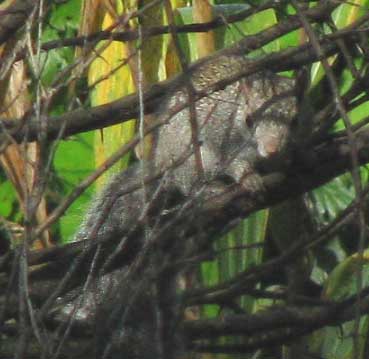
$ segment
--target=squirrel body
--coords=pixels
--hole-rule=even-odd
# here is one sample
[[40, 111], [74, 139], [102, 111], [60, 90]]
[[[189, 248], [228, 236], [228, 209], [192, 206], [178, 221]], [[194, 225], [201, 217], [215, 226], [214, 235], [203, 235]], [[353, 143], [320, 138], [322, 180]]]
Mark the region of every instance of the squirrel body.
[[[263, 163], [266, 168], [278, 165], [279, 159], [283, 162], [287, 155], [292, 121], [297, 113], [297, 106], [294, 94], [294, 80], [278, 76], [270, 72], [262, 72], [243, 78], [219, 90], [211, 91], [215, 84], [242, 71], [252, 61], [240, 56], [220, 56], [207, 63], [195, 67], [189, 78], [195, 92], [205, 92], [205, 96], [195, 102], [199, 150], [200, 151], [204, 178], [201, 177], [196, 164], [188, 99], [187, 85], [185, 80], [157, 111], [156, 116], [162, 120], [179, 105], [180, 110], [169, 118], [167, 122], [156, 131], [152, 159], [134, 165], [113, 177], [91, 207], [76, 236], [75, 240], [93, 240], [99, 243], [112, 239], [118, 243], [134, 231], [137, 223], [144, 227], [145, 235], [140, 236], [144, 239], [152, 227], [160, 228], [170, 207], [170, 193], [173, 188], [183, 196], [188, 196], [202, 179], [209, 183], [208, 192], [209, 196], [222, 192], [224, 180], [240, 184], [252, 192], [259, 163]], [[145, 357], [132, 346], [145, 347], [145, 341], [153, 343], [152, 323], [139, 323], [147, 332], [142, 331], [136, 344], [131, 341], [130, 333], [139, 329], [128, 320], [122, 321], [120, 317], [115, 320], [126, 329], [121, 329], [120, 340], [116, 344], [117, 357], [122, 356], [133, 359]], [[88, 318], [89, 322], [97, 319], [97, 306], [91, 305], [88, 298], [95, 297], [88, 292], [85, 301], [82, 293], [72, 302], [78, 307], [75, 312], [76, 318]], [[123, 303], [130, 295], [129, 291], [119, 289], [120, 285], [118, 279], [109, 291], [117, 290], [124, 298], [118, 302]], [[59, 315], [61, 322], [70, 316], [74, 309], [66, 305]], [[162, 248], [161, 263], [173, 250], [169, 243], [169, 248]], [[147, 264], [140, 273], [144, 275], [156, 266]], [[107, 276], [125, 278], [120, 272], [113, 272]], [[112, 327], [111, 342], [115, 341], [116, 327]], [[149, 176], [162, 172], [161, 176], [145, 181]], [[150, 211], [155, 214], [154, 222], [150, 224]], [[160, 188], [164, 195], [160, 204]], [[126, 311], [122, 309], [122, 318], [126, 318]], [[128, 279], [127, 289], [133, 283]], [[171, 334], [171, 327], [164, 336]], [[144, 299], [148, 296], [144, 291], [142, 295]], [[106, 328], [111, 325], [107, 319]], [[143, 188], [142, 184], [144, 180], [147, 185]], [[103, 289], [99, 296], [104, 297]], [[137, 309], [133, 304], [133, 313]], [[177, 192], [173, 197], [178, 198]], [[149, 316], [148, 321], [153, 319]]]
[[[294, 94], [295, 80], [275, 75], [270, 72], [262, 72], [239, 80], [218, 91], [210, 92], [196, 102], [196, 121], [198, 132], [198, 140], [205, 180], [209, 180], [226, 175], [239, 184], [244, 181], [248, 174], [255, 172], [254, 161], [259, 160], [270, 163], [277, 162], [287, 151], [291, 123], [297, 112], [297, 102]], [[179, 160], [190, 152], [180, 165], [174, 167], [171, 171], [171, 179], [179, 185], [186, 195], [199, 180], [199, 174], [194, 154], [196, 150], [192, 142], [192, 129], [190, 120], [190, 111], [188, 106], [175, 114], [157, 132], [153, 158], [156, 168], [164, 167]], [[206, 92], [215, 84], [228, 78], [250, 64], [250, 60], [240, 56], [221, 56], [195, 69], [191, 76], [191, 83], [196, 92]], [[184, 84], [156, 113], [159, 118], [164, 116], [173, 109], [189, 101]]]
[[[215, 180], [217, 192], [223, 180], [239, 183], [251, 191], [258, 191], [256, 178], [258, 170], [255, 166], [261, 162], [267, 169], [276, 166], [285, 159], [288, 148], [292, 120], [297, 115], [297, 102], [294, 93], [294, 80], [276, 75], [268, 71], [255, 74], [239, 80], [217, 91], [211, 91], [215, 84], [239, 73], [250, 64], [250, 60], [242, 56], [221, 56], [195, 68], [189, 77], [196, 92], [206, 92], [205, 96], [195, 102], [195, 106], [201, 157], [205, 180], [208, 184]], [[115, 236], [122, 236], [133, 221], [140, 217], [145, 189], [141, 188], [140, 179], [162, 171], [166, 172], [168, 187], [174, 187], [186, 196], [201, 181], [195, 159], [186, 86], [184, 82], [157, 111], [156, 116], [161, 120], [178, 106], [182, 108], [154, 133], [155, 140], [152, 159], [143, 163], [143, 167], [137, 163], [114, 176], [99, 195], [88, 212], [74, 240], [94, 239], [101, 240]], [[100, 228], [92, 236], [93, 229], [101, 222]], [[157, 184], [150, 182], [154, 189]], [[130, 187], [137, 188], [130, 192]]]

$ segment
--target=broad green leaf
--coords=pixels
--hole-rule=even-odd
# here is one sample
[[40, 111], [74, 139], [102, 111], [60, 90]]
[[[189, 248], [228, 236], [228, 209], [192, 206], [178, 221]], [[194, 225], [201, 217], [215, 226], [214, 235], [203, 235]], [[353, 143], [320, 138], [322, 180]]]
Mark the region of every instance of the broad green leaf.
[[[354, 0], [349, 2], [344, 3], [337, 8], [333, 13], [332, 18], [334, 23], [336, 27], [340, 29], [350, 24], [359, 18], [365, 11], [369, 5], [369, 0]], [[324, 71], [321, 63], [319, 62], [314, 64], [313, 65], [311, 71], [311, 81], [312, 87], [318, 84], [324, 75]], [[331, 64], [335, 62], [336, 56], [334, 56], [330, 58], [327, 61]], [[328, 33], [331, 31], [325, 27], [324, 32]]]
[[[42, 42], [45, 42], [75, 36], [77, 32], [80, 16], [81, 0], [70, 0], [70, 1], [57, 5], [53, 5], [53, 9], [51, 12], [51, 16], [48, 22], [44, 29], [42, 36]], [[58, 49], [50, 50], [46, 54], [42, 54], [42, 57], [44, 64], [42, 75], [42, 80], [45, 85], [50, 85], [63, 68], [71, 64], [74, 56], [74, 50], [70, 47], [63, 47]]]
[[[219, 266], [216, 260], [206, 262], [201, 265], [200, 277], [201, 283], [205, 284], [209, 286], [213, 286], [219, 283]], [[206, 305], [202, 307], [202, 314], [207, 318], [213, 318], [219, 316], [219, 307], [216, 305]]]
[[[217, 31], [218, 47], [227, 47], [240, 40], [246, 36], [255, 34], [276, 24], [277, 20], [275, 12], [273, 9], [268, 9], [257, 13], [254, 15], [239, 22], [228, 25], [227, 27]], [[281, 49], [278, 39], [267, 44], [260, 49], [252, 52], [247, 56], [251, 57], [255, 57]], [[234, 5], [233, 6], [229, 5], [219, 6], [219, 14], [235, 12], [233, 8], [240, 5]], [[247, 6], [243, 5], [244, 9]]]
[[[68, 141], [60, 142], [55, 154], [54, 161], [54, 171], [64, 185], [62, 195], [66, 195], [72, 191], [75, 187], [78, 184], [93, 171], [94, 167], [93, 146], [93, 132], [78, 135]], [[84, 213], [91, 201], [93, 189], [89, 188], [86, 192], [79, 197], [62, 217], [59, 222], [59, 232], [63, 242], [67, 243], [72, 240], [72, 237], [81, 221], [81, 214]]]
[[[232, 4], [228, 5], [216, 5], [213, 7], [215, 16], [220, 15], [226, 16], [243, 10], [248, 7], [248, 5], [240, 4]], [[183, 36], [181, 35], [182, 40], [185, 36], [187, 38], [187, 42], [189, 45], [189, 56], [188, 61], [192, 62], [199, 58], [196, 37], [196, 33], [190, 33]], [[189, 24], [193, 23], [193, 8], [190, 6], [177, 9], [178, 13], [178, 17], [181, 23], [185, 24]], [[219, 49], [224, 47], [224, 27], [216, 30], [215, 33], [216, 48]]]
[[[313, 357], [318, 356], [327, 359], [353, 359], [353, 351], [354, 343], [353, 341], [354, 321], [350, 321], [340, 326], [328, 327], [317, 331], [312, 334], [309, 339], [309, 343], [306, 349]], [[359, 345], [359, 354], [358, 359], [368, 359], [364, 354], [365, 346], [368, 339], [367, 338], [369, 317], [366, 315], [360, 319], [358, 343]]]
[[[137, 48], [141, 47], [141, 69], [137, 69], [141, 72], [144, 87], [153, 83], [166, 79], [167, 75], [165, 69], [166, 46], [168, 45], [169, 36], [154, 36], [137, 42]], [[161, 3], [156, 4], [158, 5], [148, 8], [145, 12], [145, 16], [142, 17], [140, 21], [140, 27], [145, 28], [164, 25], [166, 20], [165, 16], [165, 12]], [[145, 135], [144, 146], [140, 144], [136, 149], [136, 154], [138, 154], [141, 159], [150, 157], [153, 143], [153, 138], [152, 134], [150, 134], [146, 136]], [[144, 125], [149, 127], [155, 119], [155, 116], [149, 115], [144, 116]], [[140, 2], [140, 8], [149, 4], [151, 4], [151, 0], [145, 0]]]
[[[362, 261], [357, 254], [351, 256], [347, 258], [336, 267], [330, 274], [325, 284], [323, 295], [325, 299], [329, 299], [337, 301], [343, 300], [349, 296], [356, 295], [358, 288], [358, 271], [362, 271], [363, 287], [369, 286], [369, 251], [365, 250]], [[309, 352], [328, 359], [351, 359], [353, 351], [353, 332], [355, 328], [353, 320], [338, 327], [327, 327], [316, 332], [310, 336]], [[360, 353], [359, 359], [365, 359], [364, 354], [365, 343], [367, 342], [368, 324], [368, 315], [361, 317], [358, 335], [358, 341]]]
[[[241, 39], [246, 35], [254, 34], [275, 24], [277, 20], [274, 10], [265, 10], [254, 15], [242, 21], [220, 28], [215, 31], [216, 48], [219, 49], [230, 45]], [[214, 5], [214, 16], [221, 15], [226, 16], [247, 9], [250, 5], [239, 3], [241, 4]], [[195, 34], [187, 34], [188, 39], [190, 54], [189, 60], [192, 62], [198, 58], [198, 55]], [[192, 11], [192, 7], [178, 8], [179, 16], [184, 24], [189, 24], [193, 22]], [[261, 50], [252, 52], [251, 56], [256, 56], [266, 52], [277, 51], [279, 48], [279, 42], [276, 40], [265, 46]]]
[[342, 300], [351, 295], [354, 295], [358, 289], [358, 275], [359, 271], [362, 271], [363, 283], [362, 282], [363, 287], [369, 285], [369, 250], [365, 250], [362, 260], [357, 254], [355, 254], [349, 257], [337, 266], [330, 274], [324, 288], [324, 292], [323, 294], [325, 298], [335, 300]]
[[6, 179], [2, 176], [0, 176], [0, 216], [5, 218], [9, 218], [11, 215], [14, 209], [17, 204], [17, 196], [14, 187], [9, 180]]
[[[151, 84], [164, 79], [161, 75], [160, 67], [163, 60], [163, 52], [164, 36], [156, 36], [144, 40], [142, 44], [142, 65], [145, 77], [147, 84]], [[164, 13], [163, 6], [159, 4], [153, 7], [152, 7], [145, 11], [145, 16], [143, 16], [141, 22], [141, 26], [144, 28], [155, 26], [159, 26], [164, 25]], [[140, 6], [144, 6], [152, 0], [144, 0]]]
[[332, 220], [352, 201], [354, 197], [354, 193], [353, 188], [350, 184], [350, 180], [347, 184], [346, 175], [336, 178], [327, 184], [316, 189], [309, 195], [312, 197], [313, 207], [315, 211], [316, 219], [322, 224], [328, 223]]
[[[102, 41], [98, 47], [99, 55], [90, 66], [88, 76], [89, 85], [93, 87], [91, 94], [91, 104], [95, 106], [104, 104], [131, 93], [135, 90], [134, 80], [129, 65], [125, 62], [132, 55], [128, 44], [116, 41]], [[97, 167], [101, 164], [121, 146], [132, 138], [135, 128], [135, 122], [132, 120], [95, 132], [95, 159]], [[99, 178], [98, 183], [100, 187], [106, 182], [108, 177], [113, 173], [127, 166], [129, 159], [129, 154], [123, 157], [121, 161]], [[106, 29], [113, 24], [114, 20], [111, 15], [107, 12], [104, 17], [102, 29]], [[122, 13], [123, 9], [121, 2], [118, 2], [117, 14]]]
[[[257, 247], [238, 251], [237, 256], [234, 256], [231, 260], [240, 264], [236, 267], [237, 273], [252, 267], [261, 263], [264, 251], [264, 247], [263, 245], [266, 237], [267, 225], [269, 214], [269, 210], [263, 210], [258, 212], [254, 213], [245, 220], [242, 221], [239, 227], [235, 231], [235, 235], [238, 236], [238, 241], [241, 246], [251, 246], [256, 243], [260, 245]], [[259, 304], [259, 303], [252, 298], [248, 297], [242, 297], [241, 304], [242, 308], [250, 312], [254, 311]], [[236, 233], [238, 229], [239, 233]]]
[[[355, 124], [358, 123], [368, 116], [369, 108], [369, 101], [367, 101], [362, 104], [356, 107], [351, 111], [348, 114], [351, 124]], [[343, 130], [346, 128], [346, 127], [342, 119], [337, 122], [336, 123], [334, 129], [338, 131]], [[362, 97], [366, 94], [362, 93]]]
[[[265, 238], [268, 214], [268, 210], [263, 210], [251, 215], [248, 219], [243, 221], [230, 233], [216, 242], [215, 249], [218, 254], [214, 261], [203, 264], [201, 270], [204, 284], [211, 286], [229, 279], [235, 275], [253, 266], [261, 263], [263, 248], [262, 244]], [[240, 304], [244, 309], [251, 310], [254, 306], [254, 300], [249, 298], [243, 298]], [[214, 307], [208, 309], [206, 305], [205, 312], [209, 315], [214, 315]], [[261, 244], [257, 247], [255, 244]]]

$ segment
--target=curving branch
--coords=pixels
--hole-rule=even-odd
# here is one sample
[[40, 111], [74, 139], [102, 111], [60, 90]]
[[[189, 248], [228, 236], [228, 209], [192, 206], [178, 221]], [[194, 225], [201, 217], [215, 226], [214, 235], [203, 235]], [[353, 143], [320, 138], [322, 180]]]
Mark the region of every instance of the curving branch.
[[[351, 150], [346, 138], [339, 138], [318, 146], [310, 152], [309, 159], [296, 157], [290, 167], [283, 172], [269, 173], [262, 177], [263, 185], [257, 192], [251, 194], [249, 189], [238, 185], [231, 185], [226, 187], [215, 196], [209, 197], [202, 201], [191, 202], [190, 220], [183, 216], [179, 222], [169, 220], [167, 230], [161, 233], [161, 240], [165, 242], [165, 236], [171, 237], [172, 233], [180, 229], [190, 237], [196, 237], [199, 242], [206, 242], [223, 232], [230, 229], [240, 218], [244, 218], [262, 208], [269, 207], [283, 200], [302, 194], [320, 186], [351, 168]], [[31, 290], [39, 300], [42, 292], [49, 296], [50, 288], [41, 290], [36, 283], [39, 279], [46, 280], [55, 280], [63, 277], [75, 258], [79, 258], [78, 270], [73, 274], [72, 287], [83, 282], [89, 271], [91, 261], [97, 248], [101, 250], [101, 267], [106, 259], [117, 247], [117, 239], [113, 238], [103, 243], [89, 242], [84, 241], [72, 243], [59, 248], [52, 248], [28, 253], [28, 261], [30, 265], [48, 264], [32, 274], [35, 279], [34, 286]], [[208, 303], [221, 302], [230, 296], [239, 295], [244, 285], [251, 286], [275, 268], [276, 265], [282, 265], [301, 250], [300, 243], [296, 248], [292, 248], [279, 259], [278, 263], [273, 261], [242, 275], [242, 286], [236, 286], [230, 291], [222, 291], [228, 286], [213, 289], [213, 293], [203, 297], [200, 301]], [[123, 247], [111, 265], [109, 271], [128, 264], [140, 250], [140, 242], [139, 237], [144, 234], [138, 227], [127, 235], [127, 239]], [[369, 130], [365, 129], [356, 134], [356, 138], [360, 163], [365, 164], [369, 162]], [[0, 272], [7, 272], [11, 269], [13, 260], [17, 257], [16, 251], [3, 256], [0, 260]], [[152, 214], [154, 220], [155, 214], [165, 210], [163, 198], [168, 198], [163, 194], [152, 203]], [[173, 189], [172, 196], [177, 208], [181, 208], [192, 199], [184, 198]], [[160, 185], [160, 176], [153, 174], [146, 179], [154, 186]], [[141, 180], [132, 178], [133, 183], [128, 193], [141, 185]], [[198, 295], [193, 294], [187, 299], [194, 304], [199, 303]], [[205, 234], [200, 228], [208, 228]], [[198, 228], [200, 232], [194, 232], [193, 228]]]
[[[62, 115], [50, 117], [46, 119], [48, 125], [46, 131], [47, 139], [52, 140], [58, 138], [63, 138], [86, 131], [104, 128], [109, 126], [127, 121], [138, 116], [139, 112], [139, 100], [137, 94], [132, 94], [116, 101], [89, 109], [80, 108], [66, 113]], [[318, 60], [313, 48], [308, 43], [295, 48], [269, 54], [255, 61], [250, 61], [249, 66], [235, 75], [212, 85], [213, 91], [221, 89], [227, 85], [241, 78], [263, 70], [267, 68], [276, 72], [284, 71], [299, 68], [304, 65]], [[0, 136], [10, 136], [17, 142], [37, 140], [39, 132], [39, 124], [35, 117], [28, 115], [23, 119], [0, 119]], [[152, 85], [144, 94], [145, 114], [155, 113], [167, 96], [183, 84], [189, 74], [181, 74], [174, 78]], [[356, 32], [346, 30], [325, 37], [320, 41], [326, 57], [336, 54], [339, 49], [337, 45], [333, 40], [340, 38], [351, 40], [354, 45], [358, 39]], [[240, 48], [230, 48], [219, 51], [215, 54], [194, 63], [189, 68], [189, 73], [195, 70], [199, 65], [203, 64], [217, 56], [237, 52], [241, 52]], [[198, 99], [210, 93], [196, 93]]]
[[9, 6], [1, 10], [0, 11], [0, 45], [4, 43], [14, 36], [19, 29], [23, 26], [34, 8], [34, 1], [30, 0], [14, 0]]
[[[45, 357], [46, 350], [54, 353], [54, 339], [60, 340], [59, 354], [63, 357], [87, 358], [93, 356], [92, 333], [96, 334], [97, 340], [112, 340], [105, 346], [130, 347], [130, 340], [141, 349], [140, 335], [146, 330], [151, 334], [163, 328], [151, 328], [161, 320], [151, 320], [158, 307], [174, 311], [180, 305], [184, 307], [207, 304], [232, 307], [235, 298], [256, 293], [255, 285], [273, 275], [275, 269], [289, 264], [314, 243], [298, 242], [277, 257], [251, 268], [216, 286], [185, 291], [180, 299], [155, 293], [165, 288], [177, 273], [189, 270], [208, 257], [211, 243], [253, 212], [307, 192], [352, 169], [352, 142], [344, 132], [329, 136], [318, 131], [309, 143], [297, 133], [282, 165], [268, 168], [257, 162], [252, 165], [258, 177], [258, 185], [254, 187], [231, 180], [224, 174], [198, 180], [198, 186], [189, 194], [168, 178], [168, 173], [191, 155], [191, 147], [180, 160], [171, 161], [170, 167], [158, 169], [151, 161], [137, 163], [118, 176], [119, 184], [111, 183], [101, 202], [97, 199], [98, 215], [85, 225], [88, 230], [78, 232], [76, 242], [59, 247], [27, 252], [24, 248], [10, 250], [0, 258], [0, 304], [1, 334], [7, 336], [9, 347], [17, 345], [17, 335], [23, 332], [25, 339], [32, 330], [40, 343], [27, 347], [29, 357]], [[362, 299], [356, 303], [354, 297], [338, 302], [329, 302], [309, 297], [299, 305], [273, 306], [269, 310], [251, 314], [244, 313], [215, 320], [183, 321], [182, 331], [192, 350], [200, 352], [233, 353], [250, 351], [268, 345], [285, 343], [328, 325], [337, 325], [353, 318], [356, 314], [352, 304], [358, 304], [362, 313], [369, 312], [368, 289], [360, 293]], [[242, 78], [267, 69], [276, 72], [298, 68], [342, 51], [339, 41], [347, 41], [353, 49], [368, 31], [369, 15], [365, 15], [350, 27], [316, 39], [315, 48], [309, 43], [268, 55], [248, 62], [240, 72], [227, 72], [227, 78], [209, 84], [205, 91], [195, 92], [195, 101], [223, 88]], [[46, 118], [46, 136], [49, 141], [90, 130], [103, 128], [138, 116], [139, 101], [136, 93], [105, 105], [88, 109], [80, 108], [62, 115]], [[187, 79], [205, 63], [219, 56], [233, 54], [245, 54], [301, 26], [301, 17], [293, 15], [255, 36], [247, 37], [231, 47], [192, 64], [186, 73], [148, 88], [144, 95], [146, 114], [154, 114], [165, 100], [185, 84]], [[33, 113], [21, 119], [3, 119], [0, 123], [0, 143], [37, 140], [40, 132], [39, 124]], [[44, 44], [45, 50], [61, 46], [78, 46], [106, 38], [122, 41], [133, 40], [138, 33], [130, 32], [111, 34], [104, 32], [85, 37]], [[73, 200], [120, 155], [140, 141], [138, 135], [72, 193], [53, 218], [47, 220], [46, 226], [58, 218]], [[351, 130], [359, 165], [369, 163], [369, 131], [363, 121]], [[29, 266], [27, 274], [27, 298], [29, 302], [30, 322], [25, 324], [17, 320], [21, 313], [23, 322], [29, 318], [18, 311], [25, 306], [18, 291], [26, 288], [13, 288], [22, 274], [17, 270], [20, 258]], [[337, 1], [323, 1], [303, 13], [308, 22], [324, 22], [338, 5]], [[362, 92], [367, 75], [362, 74], [342, 100], [349, 108]], [[243, 345], [211, 345], [206, 341], [229, 335], [247, 336]], [[223, 24], [224, 19], [216, 18], [213, 22], [176, 27], [176, 31], [205, 31]], [[314, 124], [323, 125], [325, 120], [332, 126], [334, 104], [329, 104], [319, 113]], [[104, 229], [110, 215], [117, 217], [123, 228]], [[169, 31], [167, 27], [145, 29], [144, 36], [155, 36]], [[173, 114], [169, 113], [167, 117], [150, 125], [147, 132], [164, 124]], [[235, 21], [251, 14], [249, 10], [225, 19]], [[36, 237], [45, 227], [40, 227], [31, 234]], [[6, 356], [9, 350], [1, 347], [0, 356]], [[117, 318], [124, 318], [124, 325], [117, 323]], [[182, 102], [178, 112], [189, 105]], [[364, 189], [361, 196], [368, 196], [368, 189]], [[349, 209], [351, 218], [356, 202]], [[262, 6], [272, 6], [276, 2], [271, 1]], [[333, 232], [326, 229], [324, 235], [329, 236]], [[135, 329], [134, 335], [130, 336], [131, 327]], [[246, 179], [250, 172], [244, 169]], [[114, 208], [119, 201], [124, 204]]]
[[[46, 130], [47, 138], [51, 140], [62, 137], [67, 137], [74, 134], [95, 129], [99, 129], [129, 120], [138, 116], [139, 101], [138, 95], [134, 94], [108, 104], [90, 109], [78, 109], [59, 116], [46, 118], [48, 125]], [[319, 60], [314, 50], [310, 44], [305, 44], [295, 48], [268, 55], [254, 62], [240, 74], [218, 84], [214, 84], [214, 90], [221, 88], [241, 77], [249, 75], [267, 68], [276, 72], [300, 68], [303, 65]], [[229, 48], [219, 51], [214, 55], [190, 66], [189, 72], [193, 71], [198, 66], [215, 56], [220, 56], [226, 54], [247, 53], [301, 26], [299, 16], [290, 16], [286, 19], [256, 35], [248, 36]], [[37, 140], [39, 129], [38, 121], [29, 113], [24, 119], [0, 119], [0, 133], [12, 136], [16, 142]], [[338, 52], [339, 48], [334, 40], [341, 39], [349, 40], [353, 47], [360, 42], [360, 34], [367, 31], [366, 25], [369, 16], [365, 15], [348, 27], [331, 35], [325, 36], [320, 39], [320, 45], [326, 57]], [[154, 113], [166, 96], [182, 84], [187, 75], [186, 74], [152, 86], [146, 91], [144, 97], [146, 114]], [[325, 19], [338, 4], [334, 1], [327, 1], [303, 13], [310, 21], [319, 21]], [[201, 93], [197, 97], [203, 97]]]

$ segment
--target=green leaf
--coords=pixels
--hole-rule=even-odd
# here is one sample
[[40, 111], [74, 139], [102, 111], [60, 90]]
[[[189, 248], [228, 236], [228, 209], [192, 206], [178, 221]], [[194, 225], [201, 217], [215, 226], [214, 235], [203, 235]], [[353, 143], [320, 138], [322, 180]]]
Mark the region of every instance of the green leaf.
[[[78, 28], [81, 4], [81, 0], [72, 0], [59, 5], [55, 5], [49, 20], [49, 25], [45, 26], [42, 36], [42, 42], [45, 42], [53, 40], [59, 40], [68, 37], [75, 36]], [[73, 47], [65, 47], [57, 49], [51, 50], [46, 53], [42, 53], [42, 62], [44, 63], [42, 75], [41, 79], [46, 86], [50, 85], [58, 74], [67, 66], [72, 62], [74, 55], [74, 51]]]
[[[275, 12], [272, 8], [258, 13], [242, 21], [228, 25], [227, 27], [217, 31], [218, 48], [227, 47], [240, 40], [246, 36], [255, 34], [276, 24], [277, 20]], [[271, 42], [259, 49], [250, 53], [248, 56], [253, 57], [261, 56], [265, 53], [269, 53], [280, 49], [280, 44], [278, 39]], [[223, 5], [224, 11], [226, 14], [228, 7], [231, 7], [231, 5]], [[232, 5], [233, 7], [239, 6], [241, 5]]]
[[351, 179], [347, 182], [347, 175], [336, 178], [327, 184], [316, 189], [310, 194], [313, 204], [313, 209], [315, 212], [315, 218], [322, 224], [326, 224], [332, 220], [349, 204], [350, 204], [354, 197], [354, 190], [351, 185]]
[[[351, 256], [347, 258], [342, 262], [332, 271], [327, 280], [324, 287], [323, 298], [340, 301], [348, 297], [356, 294], [358, 289], [358, 272], [362, 270], [362, 287], [368, 286], [369, 282], [369, 250], [365, 250], [362, 261], [357, 254]], [[316, 332], [310, 336], [309, 352], [328, 359], [351, 359], [353, 351], [353, 332], [355, 328], [354, 320], [337, 327], [327, 327]], [[358, 341], [360, 354], [359, 358], [366, 359], [364, 352], [365, 344], [368, 340], [367, 336], [369, 323], [368, 315], [361, 317], [358, 334]]]
[[[344, 3], [341, 5], [333, 12], [332, 17], [334, 23], [337, 28], [342, 28], [350, 24], [364, 14], [369, 5], [369, 0], [355, 0], [348, 2]], [[318, 84], [324, 76], [324, 72], [321, 62], [312, 65], [311, 76], [311, 83], [313, 87]], [[326, 34], [332, 32], [326, 27], [322, 29]], [[337, 56], [333, 56], [328, 61], [332, 64]]]
[[358, 286], [358, 277], [359, 271], [362, 271], [362, 276], [363, 280], [362, 287], [369, 285], [369, 250], [365, 250], [362, 261], [357, 254], [350, 256], [337, 266], [330, 274], [327, 281], [326, 281], [323, 294], [326, 299], [342, 300], [351, 295], [357, 294]]
[[[54, 169], [61, 182], [64, 186], [62, 190], [63, 195], [67, 195], [84, 179], [95, 169], [94, 163], [92, 142], [93, 132], [78, 135], [68, 141], [64, 141], [60, 143], [56, 151], [54, 159]], [[72, 237], [81, 221], [82, 215], [91, 201], [93, 189], [89, 188], [86, 192], [81, 195], [72, 205], [62, 217], [59, 222], [59, 230], [62, 242], [66, 243], [72, 240]]]
[[[241, 39], [246, 35], [254, 34], [267, 28], [275, 24], [277, 20], [274, 10], [270, 9], [258, 13], [242, 21], [219, 28], [215, 30], [216, 46], [219, 49], [230, 45]], [[214, 5], [214, 16], [220, 15], [227, 16], [249, 8], [249, 5], [241, 3], [236, 4], [230, 4]], [[187, 37], [187, 41], [182, 40], [184, 49], [189, 49], [189, 60], [192, 62], [198, 58], [196, 42], [196, 34], [189, 34], [187, 35], [180, 35], [181, 38]], [[193, 22], [192, 15], [192, 7], [177, 8], [178, 14], [178, 23], [189, 24]], [[248, 56], [255, 57], [266, 52], [277, 51], [279, 48], [279, 40], [275, 40], [257, 51], [253, 52]], [[188, 47], [184, 44], [188, 42]]]
[[17, 198], [16, 192], [11, 182], [1, 177], [0, 178], [0, 216], [7, 218], [12, 214], [14, 207], [15, 206], [16, 206], [18, 201]]

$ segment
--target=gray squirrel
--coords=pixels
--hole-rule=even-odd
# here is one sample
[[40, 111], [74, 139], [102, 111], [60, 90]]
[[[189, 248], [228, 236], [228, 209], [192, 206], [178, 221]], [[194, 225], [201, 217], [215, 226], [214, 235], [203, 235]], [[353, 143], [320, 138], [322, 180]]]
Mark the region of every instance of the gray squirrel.
[[[199, 92], [210, 91], [207, 95], [198, 100], [195, 105], [200, 147], [205, 180], [210, 183], [219, 179], [230, 181], [241, 184], [251, 192], [259, 189], [257, 165], [270, 171], [286, 162], [290, 140], [291, 126], [297, 114], [297, 101], [295, 95], [295, 80], [266, 71], [243, 78], [218, 91], [212, 92], [213, 85], [238, 73], [252, 61], [242, 56], [231, 55], [217, 57], [195, 68], [190, 77], [194, 90]], [[191, 125], [190, 123], [186, 85], [184, 81], [157, 111], [154, 116], [159, 120], [164, 120], [173, 109], [182, 105], [183, 109], [176, 113], [154, 133], [154, 145], [152, 159], [141, 166], [137, 164], [114, 176], [96, 200], [84, 220], [75, 240], [91, 239], [91, 229], [95, 227], [99, 215], [104, 218], [94, 239], [101, 240], [126, 231], [142, 212], [142, 199], [147, 189], [140, 188], [140, 179], [161, 171], [165, 172], [167, 185], [176, 188], [187, 197], [191, 190], [197, 188], [200, 180], [191, 141]], [[151, 181], [148, 187], [156, 188], [157, 184]], [[136, 184], [136, 191], [128, 190]]]
[[[205, 180], [225, 176], [238, 183], [243, 183], [247, 186], [248, 178], [255, 173], [254, 163], [258, 161], [274, 166], [286, 155], [290, 139], [289, 136], [293, 120], [297, 114], [297, 105], [294, 80], [276, 75], [268, 71], [243, 78], [219, 91], [210, 93], [196, 102], [196, 117], [201, 156]], [[192, 147], [191, 134], [190, 112], [188, 107], [175, 114], [165, 125], [161, 126], [156, 135], [156, 143], [153, 156], [156, 168], [164, 167], [179, 160]], [[196, 92], [209, 91], [215, 83], [240, 72], [240, 71], [252, 61], [242, 56], [222, 55], [197, 68], [191, 76], [191, 82]], [[194, 153], [180, 165], [171, 170], [171, 180], [178, 184], [186, 195], [199, 179]], [[162, 117], [174, 107], [185, 103], [189, 100], [184, 85], [158, 110], [157, 117]]]
[[[151, 160], [135, 164], [126, 170], [115, 175], [99, 196], [89, 211], [76, 236], [75, 240], [88, 240], [100, 242], [114, 238], [117, 242], [135, 230], [136, 223], [149, 224], [144, 220], [151, 208], [145, 208], [145, 204], [156, 198], [159, 186], [164, 193], [174, 187], [182, 198], [189, 198], [204, 182], [208, 184], [210, 193], [215, 192], [225, 184], [231, 182], [238, 184], [251, 191], [257, 191], [259, 170], [266, 171], [282, 165], [288, 158], [291, 128], [293, 121], [297, 114], [297, 102], [295, 94], [295, 80], [279, 76], [266, 70], [240, 79], [220, 90], [212, 91], [215, 84], [237, 74], [252, 61], [242, 56], [231, 55], [214, 57], [213, 59], [194, 68], [184, 80], [157, 110], [155, 115], [158, 120], [168, 119], [154, 134], [153, 152]], [[67, 321], [73, 311], [76, 321], [84, 317], [91, 321], [95, 320], [98, 309], [98, 303], [94, 304], [91, 298], [96, 296], [104, 311], [111, 304], [104, 304], [104, 289], [100, 289], [97, 294], [88, 291], [79, 295], [55, 316], [61, 321]], [[141, 352], [148, 342], [153, 345], [154, 334], [149, 332], [138, 337], [135, 349], [124, 350], [125, 343], [130, 341], [131, 332], [136, 326], [114, 319], [122, 325], [126, 325], [120, 336], [122, 341], [116, 343], [116, 354], [112, 351], [110, 358], [116, 357], [137, 358], [150, 357], [151, 353]], [[201, 93], [206, 95], [195, 102], [199, 149], [204, 176], [200, 176], [195, 158], [195, 147], [192, 142], [192, 129], [190, 121], [190, 111], [187, 105], [188, 100], [188, 85], [193, 87], [194, 93]], [[125, 278], [120, 270], [102, 276], [98, 281], [103, 283], [112, 277], [113, 284], [109, 292], [122, 285], [117, 278]], [[143, 180], [161, 171], [161, 177], [152, 179], [142, 186]], [[116, 289], [120, 296], [119, 303], [123, 303], [126, 290]], [[130, 288], [139, 276], [129, 280], [123, 288]], [[154, 328], [155, 325], [142, 323], [144, 328]], [[150, 320], [155, 317], [153, 311], [146, 320]], [[181, 107], [180, 111], [172, 115], [167, 115]], [[71, 308], [72, 303], [79, 303], [75, 309]], [[114, 337], [116, 333], [109, 333], [104, 336]], [[152, 290], [145, 289], [142, 298], [146, 298], [145, 292]], [[115, 327], [106, 322], [105, 327]], [[138, 310], [133, 305], [133, 313]], [[109, 301], [116, 296], [111, 294]]]

